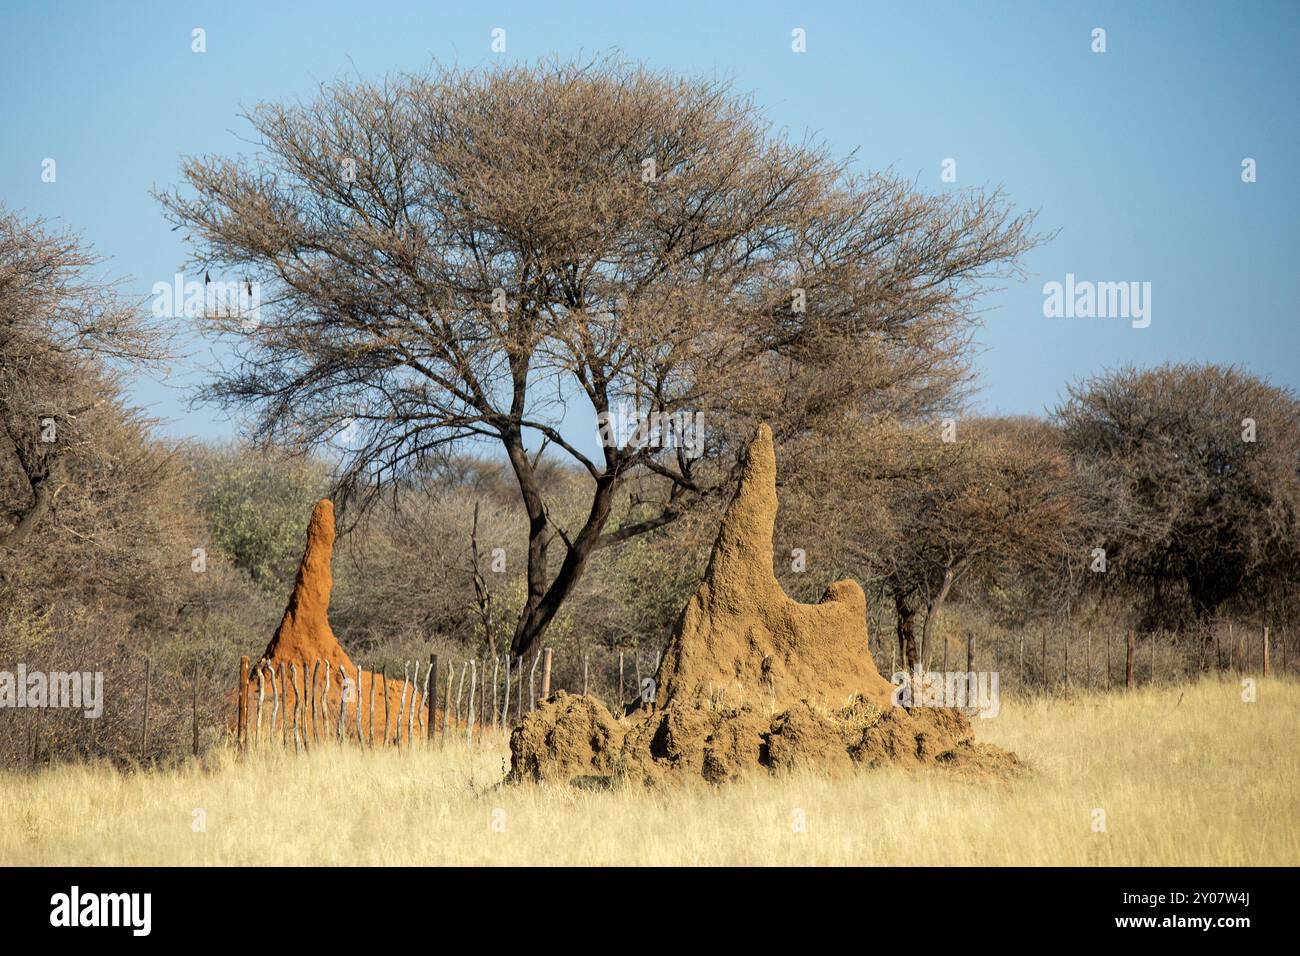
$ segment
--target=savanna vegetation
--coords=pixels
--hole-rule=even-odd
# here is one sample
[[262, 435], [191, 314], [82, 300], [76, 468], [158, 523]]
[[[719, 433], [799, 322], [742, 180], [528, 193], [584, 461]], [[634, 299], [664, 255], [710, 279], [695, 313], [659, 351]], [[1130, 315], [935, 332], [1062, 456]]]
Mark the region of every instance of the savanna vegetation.
[[[333, 626], [353, 658], [375, 668], [425, 656], [530, 659], [543, 644], [557, 649], [556, 686], [612, 694], [616, 654], [648, 669], [703, 567], [744, 446], [758, 420], [774, 426], [782, 481], [776, 569], [789, 594], [814, 601], [829, 581], [849, 575], [868, 589], [874, 655], [881, 669], [963, 660], [968, 646], [1024, 689], [1103, 688], [1115, 676], [1113, 642], [1136, 630], [1147, 681], [1257, 664], [1258, 635], [1269, 626], [1281, 666], [1292, 644], [1300, 564], [1300, 398], [1240, 367], [1185, 365], [1101, 370], [1041, 417], [983, 418], [971, 413], [979, 296], [1044, 238], [997, 192], [922, 193], [888, 173], [859, 174], [817, 142], [792, 142], [726, 85], [596, 60], [477, 72], [448, 71], [326, 86], [307, 104], [263, 104], [249, 114], [257, 155], [184, 159], [179, 185], [158, 194], [164, 215], [186, 235], [197, 272], [230, 272], [266, 290], [259, 315], [204, 314], [193, 331], [124, 297], [80, 240], [64, 228], [0, 210], [0, 658], [36, 669], [105, 671], [105, 716], [94, 722], [45, 711], [5, 712], [0, 752], [8, 766], [36, 766], [68, 756], [139, 756], [140, 686], [150, 661], [153, 757], [189, 753], [197, 711], [200, 750], [223, 737], [237, 658], [260, 651], [283, 611], [313, 501], [334, 495], [344, 520], [334, 563]], [[173, 360], [177, 333], [212, 335], [232, 359], [197, 397], [247, 416], [249, 433], [222, 445], [169, 439], [126, 399], [125, 383]], [[601, 442], [598, 424], [627, 408], [639, 422], [695, 422], [703, 442], [688, 448], [674, 428]]]

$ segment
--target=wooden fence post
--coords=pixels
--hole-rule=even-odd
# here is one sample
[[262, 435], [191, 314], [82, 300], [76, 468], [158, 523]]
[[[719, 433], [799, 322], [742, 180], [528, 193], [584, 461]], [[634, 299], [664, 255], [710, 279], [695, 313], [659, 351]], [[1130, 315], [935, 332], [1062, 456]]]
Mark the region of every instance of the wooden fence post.
[[548, 647], [543, 650], [543, 670], [542, 679], [541, 698], [544, 703], [549, 698], [550, 692], [552, 661], [552, 649]]
[[237, 740], [240, 751], [246, 751], [247, 721], [247, 691], [249, 668], [249, 656], [242, 656], [240, 662], [239, 695], [237, 718]]
[[[492, 685], [491, 720], [493, 729], [499, 728], [499, 711], [497, 706], [498, 686], [499, 656], [493, 654]], [[486, 695], [484, 695], [484, 701], [486, 704]]]
[[150, 698], [151, 660], [147, 654], [145, 660], [145, 677], [141, 745], [141, 761], [146, 758], [148, 743], [148, 725]]
[[374, 707], [375, 691], [377, 682], [375, 673], [372, 670], [368, 700], [368, 745], [372, 750], [374, 746], [374, 723], [375, 714]]
[[262, 731], [262, 720], [265, 690], [265, 668], [260, 665], [257, 671], [258, 683], [258, 703], [256, 717], [255, 740], [255, 748], [261, 749]]
[[275, 666], [271, 666], [268, 670], [271, 686], [273, 705], [268, 740], [273, 744], [280, 714], [280, 697], [276, 679]]
[[967, 672], [970, 673], [974, 671], [974, 653], [975, 641], [973, 632], [967, 631]]
[[438, 655], [431, 654], [429, 660], [429, 674], [427, 680], [427, 697], [428, 721], [426, 731], [426, 739], [431, 741], [434, 736], [434, 724], [436, 717], [436, 702], [438, 675]]
[[454, 659], [449, 666], [447, 672], [447, 684], [446, 693], [443, 703], [443, 714], [441, 740], [441, 745], [445, 746], [447, 738], [451, 703], [452, 697], [452, 688], [454, 669]]
[[943, 636], [942, 671], [946, 674], [949, 668], [949, 646], [950, 642], [946, 631]]
[[[324, 731], [325, 739], [328, 743], [330, 727], [329, 723], [330, 717], [329, 694], [331, 689], [333, 665], [327, 660], [323, 660], [324, 667], [322, 671], [324, 678], [324, 686], [319, 704], [319, 712]], [[319, 743], [319, 733], [317, 739]]]
[[469, 695], [467, 703], [467, 712], [466, 737], [467, 743], [473, 743], [475, 689], [477, 674], [476, 660], [469, 660], [470, 674], [470, 682]]
[[619, 652], [618, 677], [618, 704], [621, 709], [625, 701], [624, 653], [621, 649]]
[[[318, 657], [313, 663], [309, 679], [306, 675], [306, 668], [304, 662], [304, 676], [308, 684], [307, 690], [310, 701], [311, 740], [313, 744], [319, 744], [319, 713], [317, 687], [317, 678], [320, 662]], [[306, 711], [303, 717], [306, 721]]]
[[1269, 627], [1264, 625], [1262, 635], [1262, 664], [1263, 676], [1268, 677], [1270, 669], [1269, 638]]
[[417, 706], [416, 700], [419, 686], [419, 663], [417, 658], [414, 662], [414, 673], [411, 688], [411, 698], [407, 713], [407, 744], [408, 748], [412, 746]]
[[355, 664], [355, 715], [356, 735], [358, 747], [364, 747], [365, 741], [363, 734], [362, 703], [362, 669], [359, 664]]
[[193, 673], [192, 696], [192, 744], [193, 756], [199, 757], [199, 733], [198, 710], [198, 668], [196, 664]]
[[[402, 739], [402, 729], [407, 713], [407, 705], [406, 698], [407, 688], [410, 681], [410, 661], [405, 661], [404, 666], [404, 676], [399, 703], [399, 707], [395, 738], [395, 744], [400, 748]], [[414, 703], [414, 694], [412, 694], [412, 707]]]
[[505, 656], [505, 669], [503, 695], [502, 706], [500, 714], [500, 725], [503, 730], [509, 727], [508, 717], [511, 685], [510, 686], [511, 663], [509, 652]]
[[298, 666], [293, 664], [291, 670], [295, 692], [294, 727], [295, 753], [301, 748], [306, 749], [308, 743], [306, 729], [306, 701], [303, 686], [307, 676], [307, 668], [304, 660], [302, 670], [302, 681], [300, 682]]
[[1109, 691], [1112, 686], [1112, 655], [1111, 651], [1112, 641], [1112, 634], [1107, 627], [1106, 634], [1106, 686]]
[[346, 713], [346, 694], [347, 674], [344, 666], [340, 663], [339, 667], [340, 673], [340, 704], [339, 708], [336, 732], [339, 746], [343, 745], [345, 735]]
[[460, 667], [460, 679], [456, 684], [456, 727], [459, 727], [463, 720], [460, 715], [465, 712], [460, 710], [460, 701], [465, 695], [465, 679], [469, 674], [469, 661], [465, 661]]
[[1135, 634], [1134, 629], [1130, 628], [1127, 635], [1126, 660], [1126, 671], [1125, 684], [1126, 690], [1131, 689], [1133, 685], [1135, 648]]
[[281, 737], [282, 745], [287, 749], [289, 739], [288, 734], [290, 721], [288, 696], [289, 688], [288, 663], [282, 660], [281, 665], [281, 692], [283, 696], [283, 705], [281, 715]]

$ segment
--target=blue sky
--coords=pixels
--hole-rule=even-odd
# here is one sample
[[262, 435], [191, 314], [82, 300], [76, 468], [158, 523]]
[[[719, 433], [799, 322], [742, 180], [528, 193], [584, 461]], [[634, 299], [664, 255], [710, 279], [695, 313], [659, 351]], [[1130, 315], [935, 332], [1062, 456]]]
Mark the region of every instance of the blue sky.
[[[818, 133], [865, 169], [891, 167], [926, 191], [1001, 185], [1017, 208], [1040, 210], [1039, 228], [1059, 235], [1025, 259], [1028, 278], [988, 297], [979, 359], [981, 411], [1039, 413], [1059, 400], [1066, 382], [1117, 364], [1198, 361], [1240, 363], [1280, 384], [1300, 387], [1300, 336], [1295, 299], [1296, 262], [1300, 262], [1300, 2], [1240, 2], [630, 3], [340, 3], [30, 3], [7, 1], [0, 13], [0, 198], [10, 206], [78, 229], [142, 300], [156, 281], [169, 281], [187, 256], [179, 234], [170, 231], [149, 191], [177, 183], [179, 155], [247, 149], [240, 110], [261, 101], [309, 96], [318, 84], [345, 75], [421, 69], [435, 59], [467, 66], [614, 50], [653, 66], [734, 78], [781, 126]], [[1151, 282], [1151, 325], [1141, 330], [1117, 319], [1045, 319], [1043, 285], [1069, 273], [1081, 280]], [[234, 431], [217, 410], [188, 410], [185, 388], [203, 374], [201, 352], [163, 381], [140, 381], [133, 394], [175, 434], [220, 437]], [[191, 53], [191, 29], [206, 30], [207, 53]], [[806, 29], [807, 53], [791, 52], [791, 29]], [[490, 52], [491, 30], [506, 29], [507, 52]], [[1241, 182], [1241, 161], [1256, 160], [1258, 182]], [[941, 163], [956, 159], [957, 184], [941, 182]], [[57, 182], [41, 182], [43, 159], [57, 161]], [[1095, 27], [1106, 29], [1106, 53], [1090, 50]]]

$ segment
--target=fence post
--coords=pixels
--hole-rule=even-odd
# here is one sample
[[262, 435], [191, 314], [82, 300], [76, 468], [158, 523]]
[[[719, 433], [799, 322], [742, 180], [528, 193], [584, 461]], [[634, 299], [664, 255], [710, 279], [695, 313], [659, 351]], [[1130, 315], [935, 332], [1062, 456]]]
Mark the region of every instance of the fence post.
[[552, 667], [552, 649], [548, 647], [543, 650], [543, 671], [542, 678], [541, 699], [544, 703], [550, 696], [551, 673]]
[[141, 760], [143, 761], [147, 752], [148, 740], [148, 726], [150, 695], [151, 661], [147, 654], [145, 660], [145, 677], [141, 745]]
[[411, 689], [411, 698], [407, 713], [407, 745], [409, 749], [412, 746], [415, 723], [415, 716], [417, 708], [416, 703], [417, 694], [419, 683], [418, 677], [419, 665], [418, 658], [414, 662], [414, 672]]
[[443, 715], [440, 745], [445, 746], [447, 738], [450, 711], [452, 696], [452, 688], [454, 669], [454, 658], [447, 671], [447, 683], [446, 692], [443, 703]]
[[363, 735], [362, 706], [362, 670], [359, 664], [355, 664], [355, 718], [357, 743], [359, 748], [363, 748], [365, 743]]
[[[340, 685], [339, 689], [340, 701], [336, 731], [338, 744], [340, 748], [344, 744], [346, 717], [346, 693], [347, 675], [345, 667], [341, 664], [338, 665], [340, 672]], [[358, 701], [359, 710], [359, 689], [354, 696]]]
[[198, 668], [196, 664], [193, 674], [192, 697], [192, 746], [193, 754], [197, 759], [199, 752], [198, 696]]
[[541, 652], [535, 654], [533, 663], [529, 673], [529, 710], [530, 714], [535, 708], [536, 704], [535, 690], [536, 686], [535, 681], [536, 670], [541, 658]]
[[[322, 672], [324, 679], [324, 685], [319, 703], [319, 716], [324, 728], [324, 738], [328, 743], [330, 731], [330, 703], [329, 698], [332, 682], [332, 676], [333, 664], [327, 660], [323, 660], [324, 666]], [[321, 737], [318, 732], [317, 743]]]
[[1112, 634], [1107, 628], [1106, 633], [1106, 685], [1108, 692], [1112, 687], [1112, 655], [1111, 651], [1112, 643]]
[[509, 727], [508, 719], [511, 686], [510, 684], [511, 662], [509, 652], [505, 656], [505, 669], [503, 695], [502, 705], [500, 715], [500, 725], [503, 730]]
[[376, 683], [376, 674], [371, 670], [371, 678], [368, 699], [368, 729], [367, 740], [369, 748], [373, 750], [374, 744], [374, 706]]
[[[401, 746], [403, 724], [407, 717], [407, 711], [406, 694], [408, 685], [410, 681], [410, 661], [405, 661], [404, 666], [404, 678], [400, 696], [395, 741], [396, 746]], [[412, 707], [414, 703], [414, 693], [412, 699]]]
[[1135, 632], [1131, 627], [1127, 634], [1126, 661], [1126, 670], [1125, 685], [1126, 689], [1131, 689], [1133, 685], [1135, 648]]
[[434, 724], [436, 717], [436, 703], [438, 672], [438, 655], [431, 654], [429, 660], [430, 671], [426, 682], [427, 686], [427, 694], [428, 722], [426, 730], [426, 738], [431, 741], [434, 736]]
[[282, 660], [280, 669], [281, 677], [281, 692], [283, 699], [283, 704], [281, 710], [281, 746], [287, 749], [289, 737], [288, 732], [290, 718], [288, 706], [288, 694], [289, 690], [288, 663]]
[[268, 736], [268, 744], [273, 745], [278, 724], [278, 720], [280, 713], [280, 697], [276, 679], [276, 673], [273, 665], [268, 668], [270, 680], [273, 704], [269, 731]]
[[975, 641], [973, 632], [967, 631], [967, 672], [970, 673], [974, 671], [974, 653]]
[[239, 694], [237, 724], [237, 740], [240, 751], [246, 751], [247, 721], [247, 691], [249, 668], [249, 656], [242, 656], [240, 663]]
[[306, 701], [302, 684], [305, 682], [307, 672], [305, 660], [302, 667], [303, 679], [300, 683], [298, 666], [295, 662], [291, 668], [295, 695], [294, 722], [293, 729], [296, 754], [307, 747], [306, 724]]
[[1264, 626], [1262, 634], [1262, 662], [1263, 676], [1268, 677], [1270, 668], [1269, 643], [1269, 630], [1268, 626]]
[[[306, 667], [304, 661], [304, 675], [310, 702], [310, 720], [311, 724], [310, 735], [313, 744], [319, 744], [319, 734], [318, 730], [319, 714], [317, 688], [317, 676], [321, 659], [317, 658], [313, 663], [309, 679], [306, 675]], [[304, 721], [308, 717], [305, 712]]]
[[624, 654], [622, 650], [619, 651], [618, 684], [618, 704], [621, 709], [625, 701]]
[[477, 673], [476, 661], [472, 659], [469, 661], [470, 673], [470, 685], [467, 706], [466, 739], [467, 743], [472, 744], [473, 742], [475, 689], [476, 685]]
[[[498, 655], [493, 654], [492, 683], [491, 722], [493, 729], [499, 729], [499, 710], [497, 706], [498, 684], [498, 677], [500, 660]], [[484, 702], [486, 705], [486, 693], [484, 696]], [[484, 723], [486, 726], [487, 722], [485, 719]]]
[[254, 741], [256, 749], [261, 749], [262, 743], [262, 720], [265, 690], [265, 668], [260, 665], [257, 671], [258, 683], [258, 703], [256, 717], [256, 725]]

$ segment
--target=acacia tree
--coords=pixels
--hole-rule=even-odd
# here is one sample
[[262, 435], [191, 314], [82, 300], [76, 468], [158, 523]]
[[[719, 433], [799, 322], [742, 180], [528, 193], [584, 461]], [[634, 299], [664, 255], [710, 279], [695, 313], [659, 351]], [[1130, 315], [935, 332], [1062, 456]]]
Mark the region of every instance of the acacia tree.
[[1074, 515], [1068, 461], [1046, 428], [1008, 420], [976, 420], [960, 423], [948, 442], [939, 424], [904, 424], [882, 420], [869, 427], [851, 426], [835, 443], [820, 443], [821, 453], [810, 456], [795, 479], [801, 486], [794, 520], [816, 530], [823, 545], [849, 571], [876, 585], [892, 606], [901, 663], [908, 670], [923, 662], [936, 616], [956, 586], [964, 582], [1057, 567], [1072, 543]]
[[75, 460], [89, 461], [102, 454], [111, 441], [94, 426], [113, 407], [120, 368], [156, 362], [167, 356], [166, 337], [148, 325], [140, 311], [122, 297], [114, 284], [97, 279], [92, 273], [101, 260], [85, 248], [75, 235], [52, 230], [44, 221], [25, 218], [0, 206], [0, 497], [7, 522], [0, 522], [0, 551], [18, 551], [30, 547], [40, 522], [50, 513], [59, 490], [75, 480], [71, 474]]
[[[248, 115], [259, 149], [255, 158], [199, 157], [182, 164], [187, 188], [159, 194], [168, 215], [193, 240], [196, 267], [235, 271], [264, 290], [260, 317], [212, 316], [211, 328], [234, 337], [236, 361], [207, 388], [205, 397], [252, 410], [259, 439], [318, 445], [349, 425], [351, 439], [339, 491], [362, 499], [465, 440], [497, 442], [510, 462], [528, 520], [527, 597], [511, 641], [516, 654], [534, 646], [598, 549], [663, 526], [731, 479], [739, 446], [761, 417], [782, 437], [814, 430], [828, 418], [866, 409], [917, 412], [948, 399], [965, 381], [973, 302], [983, 279], [1006, 274], [1033, 240], [1029, 216], [1012, 216], [998, 193], [919, 195], [891, 175], [855, 175], [822, 146], [777, 135], [755, 105], [714, 80], [678, 77], [606, 59], [466, 72], [455, 70], [325, 87], [309, 104], [262, 104]], [[699, 413], [709, 436], [701, 458], [650, 435], [602, 441], [598, 452], [561, 423], [574, 400], [598, 418], [626, 408], [657, 421]], [[586, 513], [569, 528], [548, 507], [536, 471], [548, 451], [565, 454], [590, 481]], [[632, 496], [618, 493], [632, 479], [647, 485]], [[563, 543], [558, 568], [548, 558], [556, 539]]]
[[1068, 399], [1056, 410], [1066, 447], [1076, 460], [1077, 485], [1087, 508], [1091, 548], [1104, 549], [1105, 573], [1084, 575], [1086, 583], [1138, 596], [1140, 623], [1145, 628], [1177, 627], [1205, 619], [1232, 602], [1258, 602], [1278, 595], [1300, 575], [1300, 404], [1295, 392], [1270, 384], [1233, 366], [1171, 364], [1152, 369], [1120, 368], [1070, 386]]

